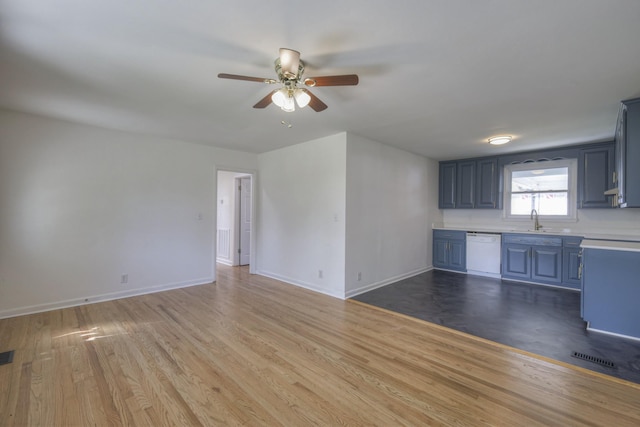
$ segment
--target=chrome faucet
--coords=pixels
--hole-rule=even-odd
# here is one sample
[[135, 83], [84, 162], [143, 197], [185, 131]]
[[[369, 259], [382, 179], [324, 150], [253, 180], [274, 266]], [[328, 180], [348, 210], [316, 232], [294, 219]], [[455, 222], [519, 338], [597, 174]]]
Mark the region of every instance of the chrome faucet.
[[532, 209], [530, 217], [530, 219], [534, 219], [534, 227], [535, 231], [541, 230], [539, 229], [542, 228], [542, 227], [539, 222], [538, 213], [536, 209]]

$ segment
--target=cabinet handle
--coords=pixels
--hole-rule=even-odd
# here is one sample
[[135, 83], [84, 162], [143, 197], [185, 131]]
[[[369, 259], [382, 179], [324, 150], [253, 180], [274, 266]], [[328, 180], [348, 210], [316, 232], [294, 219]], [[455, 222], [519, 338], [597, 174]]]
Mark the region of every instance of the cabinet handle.
[[617, 181], [617, 175], [616, 171], [613, 171], [612, 176], [613, 183], [616, 183]]
[[582, 259], [583, 255], [583, 249], [581, 249], [578, 253], [579, 266], [578, 269], [578, 280], [581, 280], [582, 277], [583, 263]]

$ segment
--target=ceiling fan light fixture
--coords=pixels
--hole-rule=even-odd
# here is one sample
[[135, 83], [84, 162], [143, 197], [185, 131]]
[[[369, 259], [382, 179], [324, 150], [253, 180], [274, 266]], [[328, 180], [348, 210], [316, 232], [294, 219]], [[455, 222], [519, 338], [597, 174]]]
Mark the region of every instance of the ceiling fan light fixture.
[[296, 89], [294, 93], [294, 95], [296, 102], [300, 108], [303, 108], [308, 105], [311, 99], [310, 95], [303, 90], [301, 89]]
[[286, 112], [291, 112], [295, 111], [295, 105], [294, 98], [290, 96], [288, 96], [287, 98], [286, 96], [284, 103], [281, 107], [282, 110]]
[[288, 97], [286, 89], [281, 89], [274, 92], [271, 98], [272, 98], [272, 102], [277, 106], [281, 108], [284, 106], [286, 98]]
[[508, 143], [512, 140], [512, 136], [498, 136], [494, 137], [488, 138], [488, 143], [492, 145], [502, 145]]
[[272, 91], [259, 100], [252, 108], [264, 109], [273, 103], [284, 111], [291, 112], [295, 110], [296, 103], [300, 109], [307, 105], [316, 112], [324, 111], [328, 106], [306, 88], [299, 88], [303, 84], [308, 87], [323, 86], [352, 86], [358, 84], [359, 79], [356, 74], [343, 75], [321, 76], [303, 79], [306, 64], [300, 58], [300, 52], [287, 48], [279, 48], [280, 55], [275, 59], [274, 64], [277, 79], [264, 78], [224, 73], [219, 73], [218, 78], [256, 82], [268, 84], [282, 84], [281, 88]]

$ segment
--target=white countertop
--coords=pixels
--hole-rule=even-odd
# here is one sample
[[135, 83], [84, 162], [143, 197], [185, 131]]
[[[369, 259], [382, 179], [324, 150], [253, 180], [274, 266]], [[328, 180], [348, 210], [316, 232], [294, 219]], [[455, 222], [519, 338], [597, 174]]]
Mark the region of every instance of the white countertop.
[[583, 231], [562, 229], [543, 229], [539, 231], [524, 229], [503, 228], [479, 227], [474, 226], [464, 227], [455, 227], [433, 226], [433, 229], [462, 231], [484, 233], [516, 233], [521, 234], [546, 235], [551, 235], [571, 237], [572, 236], [581, 237], [585, 239], [597, 240], [614, 241], [640, 242], [640, 235], [635, 235], [631, 234], [627, 235]]
[[603, 240], [596, 240], [586, 239], [582, 241], [580, 248], [593, 249], [610, 250], [632, 252], [640, 252], [640, 242], [621, 241]]

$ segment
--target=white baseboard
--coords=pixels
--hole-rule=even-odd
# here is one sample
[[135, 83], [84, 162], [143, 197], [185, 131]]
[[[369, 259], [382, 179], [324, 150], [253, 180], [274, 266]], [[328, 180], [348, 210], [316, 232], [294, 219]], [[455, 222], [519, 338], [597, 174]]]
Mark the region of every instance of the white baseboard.
[[256, 271], [256, 275], [257, 274], [277, 280], [289, 284], [333, 297], [341, 299], [345, 299], [344, 295], [337, 294], [318, 287], [311, 283], [302, 282], [298, 280], [279, 275], [278, 274], [262, 270]]
[[589, 321], [586, 328], [589, 331], [600, 333], [625, 339], [635, 340], [636, 341], [640, 341], [640, 337], [633, 336], [616, 333], [603, 330], [597, 329], [591, 327]]
[[89, 296], [73, 299], [16, 308], [7, 310], [0, 310], [0, 319], [13, 317], [37, 313], [89, 304], [147, 294], [169, 290], [212, 283], [214, 280], [213, 276], [184, 282], [171, 283], [162, 285], [103, 294]]
[[360, 294], [382, 287], [423, 273], [433, 269], [432, 265], [428, 267], [419, 269], [380, 281], [373, 283], [348, 291], [345, 296], [347, 298], [351, 298]]

